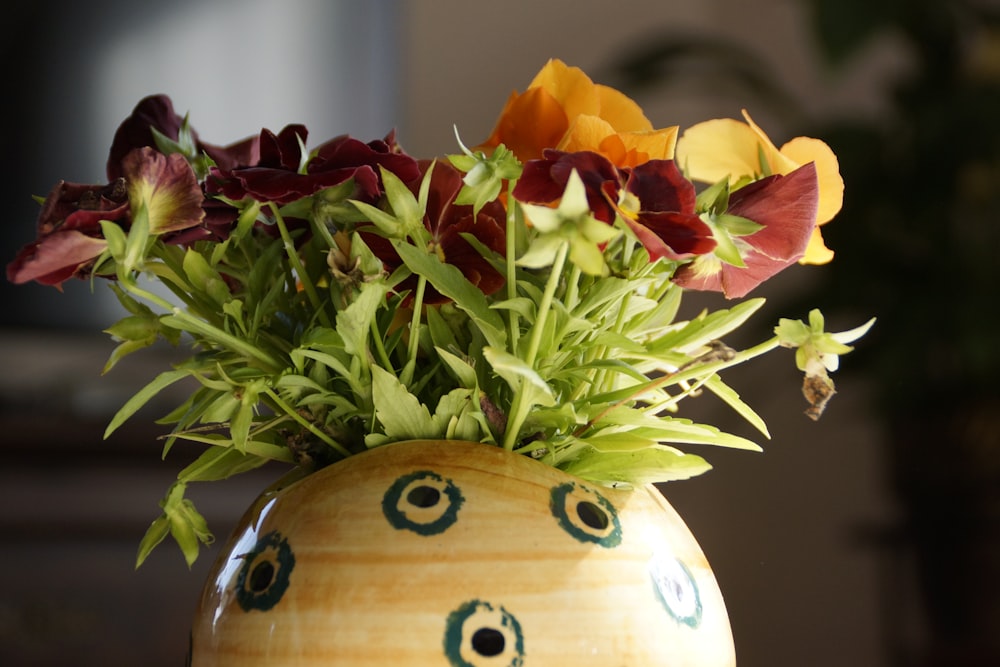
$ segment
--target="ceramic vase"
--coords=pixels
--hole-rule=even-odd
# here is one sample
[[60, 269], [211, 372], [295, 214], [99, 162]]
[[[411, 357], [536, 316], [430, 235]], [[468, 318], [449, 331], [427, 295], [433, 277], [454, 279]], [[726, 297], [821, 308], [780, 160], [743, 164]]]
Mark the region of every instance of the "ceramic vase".
[[733, 641], [724, 602], [710, 566], [687, 526], [654, 486], [623, 490], [589, 483], [537, 461], [489, 445], [448, 441], [410, 441], [376, 448], [264, 493], [248, 511], [214, 566], [203, 593], [192, 632], [191, 663], [195, 667], [331, 666], [480, 667], [626, 666], [631, 667], [727, 667], [735, 664]]

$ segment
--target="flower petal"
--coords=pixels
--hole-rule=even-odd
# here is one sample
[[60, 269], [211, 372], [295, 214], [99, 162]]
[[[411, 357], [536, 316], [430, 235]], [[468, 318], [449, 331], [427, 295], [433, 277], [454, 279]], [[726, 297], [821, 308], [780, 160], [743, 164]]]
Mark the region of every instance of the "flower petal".
[[728, 178], [731, 184], [743, 176], [760, 173], [760, 164], [757, 135], [748, 125], [733, 119], [715, 119], [699, 123], [685, 130], [677, 142], [676, 159], [692, 180], [708, 183], [715, 183]]
[[839, 169], [839, 161], [830, 147], [823, 141], [808, 137], [796, 137], [782, 146], [780, 153], [799, 165], [811, 162], [815, 163], [819, 190], [819, 198], [817, 214], [817, 224], [822, 225], [829, 221], [842, 209], [844, 191], [844, 182]]
[[744, 267], [737, 267], [707, 255], [679, 268], [674, 277], [674, 282], [688, 289], [720, 291], [728, 298], [741, 298], [761, 283], [802, 258], [813, 232], [818, 195], [815, 166], [808, 164], [787, 175], [777, 175], [755, 182], [736, 191], [731, 195], [728, 213], [749, 219], [764, 226], [761, 230], [740, 239]]
[[167, 156], [147, 146], [132, 151], [122, 159], [122, 168], [129, 186], [129, 199], [133, 210], [144, 204], [148, 207], [150, 233], [157, 234], [179, 231], [199, 225], [205, 216], [202, 206], [204, 196], [192, 168], [182, 155], [175, 153]]
[[49, 235], [39, 241], [24, 247], [7, 267], [6, 272], [9, 281], [18, 284], [35, 281], [41, 284], [59, 287], [64, 282], [75, 275], [85, 266], [101, 254], [108, 247], [105, 239], [92, 237], [75, 230], [60, 230]]
[[522, 94], [512, 93], [490, 137], [478, 149], [483, 150], [492, 149], [502, 144], [512, 151], [522, 162], [532, 159], [541, 158], [544, 148], [554, 148], [559, 144], [569, 125], [569, 121], [563, 107], [549, 92], [542, 88], [531, 88]]

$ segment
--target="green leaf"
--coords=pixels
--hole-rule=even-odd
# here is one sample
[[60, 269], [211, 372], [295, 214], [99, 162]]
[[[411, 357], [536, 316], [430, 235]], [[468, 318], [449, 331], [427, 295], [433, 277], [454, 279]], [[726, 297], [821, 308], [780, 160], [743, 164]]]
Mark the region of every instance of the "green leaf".
[[440, 438], [473, 441], [479, 441], [483, 431], [476, 415], [479, 413], [478, 402], [473, 400], [474, 390], [460, 388], [451, 391], [441, 397], [436, 407], [433, 420]]
[[436, 437], [435, 424], [426, 406], [403, 385], [395, 376], [379, 366], [372, 366], [372, 400], [375, 407], [376, 417], [382, 426], [382, 431], [389, 440], [403, 440]]
[[147, 247], [147, 243], [150, 237], [148, 204], [144, 201], [134, 213], [133, 220], [128, 232], [124, 257], [121, 262], [122, 267], [127, 271], [141, 270]]
[[200, 544], [209, 544], [215, 539], [208, 530], [206, 521], [190, 501], [183, 497], [187, 485], [182, 482], [176, 482], [170, 488], [166, 496], [160, 503], [164, 513], [153, 522], [140, 544], [136, 565], [137, 569], [145, 561], [152, 549], [164, 539], [168, 530], [180, 547], [189, 567], [197, 560]]
[[651, 350], [660, 352], [673, 351], [694, 351], [715, 340], [719, 340], [744, 324], [766, 301], [762, 298], [750, 298], [729, 309], [724, 309], [700, 316], [682, 325], [676, 330], [664, 335], [648, 345]]
[[728, 204], [730, 192], [728, 175], [727, 177], [704, 189], [697, 195], [696, 202], [696, 211], [701, 212], [723, 213], [728, 207]]
[[504, 379], [515, 392], [524, 392], [524, 400], [529, 405], [537, 405], [550, 406], [555, 404], [555, 398], [549, 385], [523, 360], [502, 350], [486, 346], [483, 350], [483, 355], [497, 374]]
[[684, 453], [669, 447], [655, 446], [635, 451], [604, 453], [592, 449], [581, 453], [576, 459], [559, 466], [564, 471], [590, 481], [613, 485], [624, 484], [635, 486], [686, 479], [703, 474], [712, 468], [702, 457]]
[[251, 454], [242, 452], [230, 447], [211, 447], [200, 454], [196, 460], [184, 468], [178, 475], [178, 480], [185, 483], [193, 482], [218, 481], [257, 468], [266, 463], [270, 459]]
[[503, 319], [498, 313], [490, 308], [487, 298], [479, 288], [468, 281], [457, 267], [441, 262], [436, 256], [406, 243], [394, 242], [393, 246], [407, 267], [416, 274], [424, 277], [439, 292], [453, 301], [455, 305], [470, 316], [491, 346], [503, 348], [507, 342]]
[[372, 323], [378, 310], [385, 302], [386, 289], [383, 283], [366, 283], [361, 286], [360, 291], [354, 301], [346, 308], [337, 313], [336, 320], [337, 330], [342, 338], [344, 351], [350, 355], [354, 355], [360, 358], [367, 358], [367, 343]]
[[150, 554], [154, 548], [160, 544], [170, 533], [170, 523], [165, 515], [161, 515], [151, 523], [140, 542], [138, 549], [135, 567], [140, 567]]
[[183, 269], [195, 293], [200, 292], [209, 298], [217, 305], [222, 306], [232, 298], [228, 287], [218, 272], [210, 266], [205, 258], [201, 253], [189, 248], [183, 258]]
[[442, 348], [436, 347], [438, 355], [458, 381], [461, 386], [467, 389], [476, 389], [479, 385], [474, 367], [466, 361]]
[[126, 402], [113, 417], [105, 431], [104, 438], [108, 438], [117, 428], [162, 390], [174, 383], [186, 377], [190, 374], [187, 370], [172, 370], [161, 373]]
[[740, 398], [739, 394], [722, 380], [720, 376], [713, 374], [703, 385], [721, 399], [762, 434], [770, 440], [770, 434], [765, 422], [762, 417]]
[[120, 263], [123, 261], [128, 243], [128, 238], [126, 232], [118, 224], [103, 219], [100, 223], [102, 235], [108, 243], [108, 251], [115, 262]]
[[651, 414], [640, 409], [626, 406], [616, 406], [594, 424], [595, 428], [619, 428], [625, 426], [634, 427], [631, 433], [638, 437], [651, 438], [661, 443], [698, 444], [719, 446], [750, 451], [762, 451], [759, 445], [743, 437], [724, 432], [711, 425], [695, 423], [687, 419], [668, 416]]
[[752, 220], [742, 217], [729, 214], [721, 214], [716, 219], [717, 223], [728, 233], [733, 236], [747, 236], [757, 232], [764, 228], [764, 226]]

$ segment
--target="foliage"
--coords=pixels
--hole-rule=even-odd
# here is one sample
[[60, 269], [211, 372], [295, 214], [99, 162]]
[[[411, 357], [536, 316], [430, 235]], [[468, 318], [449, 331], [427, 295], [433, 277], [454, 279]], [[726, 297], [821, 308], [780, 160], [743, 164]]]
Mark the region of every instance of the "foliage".
[[[341, 136], [308, 150], [306, 128], [296, 124], [224, 147], [204, 143], [164, 96], [145, 98], [120, 128], [112, 144], [107, 185], [57, 184], [41, 208], [38, 237], [7, 266], [10, 280], [58, 285], [70, 278], [106, 278], [128, 314], [106, 330], [118, 343], [105, 369], [161, 339], [191, 348], [190, 357], [156, 376], [121, 408], [106, 429], [109, 435], [163, 389], [184, 381], [192, 390], [161, 422], [171, 427], [167, 450], [178, 438], [206, 445], [203, 455], [182, 470], [140, 546], [139, 563], [170, 533], [191, 563], [212, 534], [184, 493], [189, 483], [218, 480], [274, 460], [311, 470], [376, 447], [411, 439], [455, 439], [493, 444], [602, 484], [627, 485], [683, 479], [708, 471], [706, 459], [681, 448], [693, 444], [759, 450], [753, 441], [683, 417], [682, 400], [707, 392], [719, 397], [766, 437], [764, 420], [719, 376], [723, 370], [780, 347], [794, 348], [800, 369], [827, 382], [835, 360], [868, 326], [843, 334], [826, 334], [818, 311], [805, 323], [784, 319], [769, 339], [739, 351], [721, 342], [764, 304], [760, 297], [686, 319], [678, 317], [685, 289], [709, 289], [740, 298], [774, 274], [824, 248], [817, 227], [839, 209], [841, 183], [833, 153], [819, 140], [793, 141], [778, 150], [752, 121], [694, 126], [689, 143], [675, 128], [655, 130], [633, 101], [552, 60], [523, 94], [512, 97], [487, 141], [438, 160], [417, 160], [400, 150], [393, 133], [369, 144]], [[829, 395], [809, 408], [817, 417]], [[731, 169], [714, 178], [720, 160]], [[149, 278], [170, 296], [148, 287]]]

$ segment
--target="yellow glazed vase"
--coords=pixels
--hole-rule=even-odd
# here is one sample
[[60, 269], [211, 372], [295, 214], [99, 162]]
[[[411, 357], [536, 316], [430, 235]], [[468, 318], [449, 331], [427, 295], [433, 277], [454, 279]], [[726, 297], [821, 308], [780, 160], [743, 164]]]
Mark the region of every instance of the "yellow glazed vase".
[[338, 463], [260, 497], [237, 528], [209, 576], [192, 632], [191, 663], [194, 667], [323, 666], [490, 667], [644, 667], [727, 667], [735, 664], [732, 636], [722, 596], [705, 556], [683, 521], [653, 485], [628, 491], [591, 484], [536, 461], [489, 445], [449, 441], [413, 441], [380, 447]]

